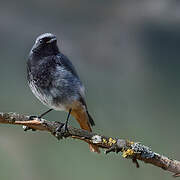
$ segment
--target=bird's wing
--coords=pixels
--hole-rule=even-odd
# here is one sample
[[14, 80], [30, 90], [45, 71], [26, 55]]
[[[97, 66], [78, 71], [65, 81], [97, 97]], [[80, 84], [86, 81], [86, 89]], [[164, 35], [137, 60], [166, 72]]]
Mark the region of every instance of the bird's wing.
[[79, 77], [73, 65], [69, 59], [68, 58], [68, 57], [61, 53], [62, 54], [59, 54], [54, 57], [55, 59], [56, 64], [60, 64], [58, 65], [65, 67], [65, 69], [72, 73], [75, 77], [79, 79]]
[[62, 67], [71, 73], [77, 80], [80, 84], [79, 94], [82, 99], [86, 98], [85, 97], [85, 89], [75, 69], [75, 68], [71, 62], [68, 58], [68, 57], [61, 53], [55, 56], [54, 57], [55, 63]]
[[84, 90], [85, 91], [84, 87], [81, 82], [80, 82], [79, 77], [73, 65], [69, 59], [64, 55], [62, 54], [60, 54], [55, 57], [56, 58], [55, 60], [56, 64], [59, 64], [61, 66], [65, 67], [65, 69], [72, 73], [79, 81], [81, 84], [81, 87], [79, 93], [80, 96], [79, 100], [85, 108], [85, 112], [87, 117], [86, 118], [88, 117], [88, 120], [89, 122], [92, 126], [95, 125], [94, 121], [88, 112], [87, 106], [85, 100], [85, 94]]

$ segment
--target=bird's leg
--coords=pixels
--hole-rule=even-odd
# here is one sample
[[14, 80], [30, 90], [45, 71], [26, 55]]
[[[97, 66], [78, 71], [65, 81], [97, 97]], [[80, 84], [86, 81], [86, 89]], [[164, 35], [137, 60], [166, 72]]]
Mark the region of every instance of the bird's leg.
[[43, 113], [39, 116], [37, 117], [40, 119], [45, 115], [52, 111], [54, 109], [49, 109], [49, 110]]
[[53, 110], [54, 109], [49, 109], [49, 110], [43, 113], [39, 116], [31, 116], [30, 115], [29, 120], [32, 120], [36, 118], [40, 119], [45, 115], [49, 113], [49, 112]]
[[[39, 116], [31, 116], [30, 115], [29, 120], [35, 120], [33, 119], [38, 118], [40, 121], [42, 117], [54, 109], [49, 109], [49, 110], [43, 113]], [[24, 131], [32, 130], [33, 131], [37, 131], [35, 129], [27, 127], [28, 126], [23, 126]]]
[[64, 124], [64, 126], [60, 125], [56, 130], [56, 132], [61, 132], [62, 127], [65, 127], [64, 128], [64, 132], [62, 133], [64, 133], [68, 132], [68, 128], [67, 128], [69, 120], [69, 119], [72, 109], [70, 109], [68, 113], [67, 119], [66, 120]]
[[69, 121], [69, 119], [72, 109], [70, 109], [68, 113], [68, 114], [65, 124], [65, 132], [69, 131], [68, 130], [67, 126]]

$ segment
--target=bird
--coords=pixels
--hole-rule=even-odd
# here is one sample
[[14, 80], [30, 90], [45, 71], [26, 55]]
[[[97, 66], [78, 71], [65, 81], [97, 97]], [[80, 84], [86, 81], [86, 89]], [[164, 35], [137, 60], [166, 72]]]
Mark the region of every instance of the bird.
[[[37, 117], [40, 119], [52, 110], [69, 112], [65, 124], [67, 129], [67, 125], [70, 115], [71, 115], [76, 119], [82, 129], [92, 132], [92, 128], [95, 124], [93, 118], [90, 116], [85, 99], [85, 89], [74, 66], [67, 56], [62, 53], [59, 49], [57, 41], [57, 37], [51, 33], [44, 33], [37, 37], [33, 46], [29, 54], [27, 62], [27, 78], [28, 84], [31, 90], [36, 97], [45, 105], [50, 109]], [[89, 144], [89, 147], [92, 152], [100, 153], [98, 146], [93, 144]]]

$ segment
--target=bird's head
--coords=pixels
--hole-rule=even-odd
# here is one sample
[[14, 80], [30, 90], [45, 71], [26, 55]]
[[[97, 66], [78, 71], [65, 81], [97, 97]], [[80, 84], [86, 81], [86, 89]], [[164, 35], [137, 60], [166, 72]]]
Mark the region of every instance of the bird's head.
[[57, 40], [56, 36], [50, 33], [46, 33], [44, 34], [43, 34], [37, 37], [37, 38], [34, 45], [33, 46], [31, 51], [33, 51], [31, 52], [39, 55], [42, 56], [47, 56], [54, 55], [60, 52], [59, 51], [57, 44]]

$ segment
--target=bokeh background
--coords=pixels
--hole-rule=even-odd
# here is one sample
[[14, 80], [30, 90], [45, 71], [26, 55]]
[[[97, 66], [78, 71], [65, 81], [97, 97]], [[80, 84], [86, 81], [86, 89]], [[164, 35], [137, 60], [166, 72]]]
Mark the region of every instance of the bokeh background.
[[[37, 36], [45, 32], [51, 32], [57, 35], [60, 48], [72, 61], [86, 87], [87, 103], [90, 111], [96, 122], [95, 131], [107, 135], [139, 141], [151, 147], [155, 151], [180, 160], [180, 145], [179, 141], [180, 111], [180, 1], [170, 0], [124, 0], [114, 1], [106, 0], [102, 1], [88, 0], [56, 0], [46, 1], [40, 0], [22, 1], [1, 0], [0, 5], [0, 101], [0, 112], [16, 112], [31, 115], [39, 114], [48, 109], [32, 95], [26, 81], [26, 63], [29, 52]], [[104, 180], [129, 179], [137, 180], [142, 179], [150, 180], [155, 179], [171, 179], [170, 174], [158, 168], [140, 163], [141, 168], [137, 170], [134, 164], [118, 155], [114, 154], [104, 155], [97, 155], [89, 152], [88, 147], [85, 143], [69, 139], [58, 142], [54, 137], [47, 133], [37, 132], [24, 132], [22, 128], [5, 125], [0, 125], [0, 179], [6, 180], [13, 179], [39, 180], [60, 179], [69, 180], [100, 179]], [[50, 120], [59, 120], [64, 121], [67, 115], [66, 113], [53, 111], [45, 117]], [[78, 127], [77, 123], [71, 117], [71, 125]]]

